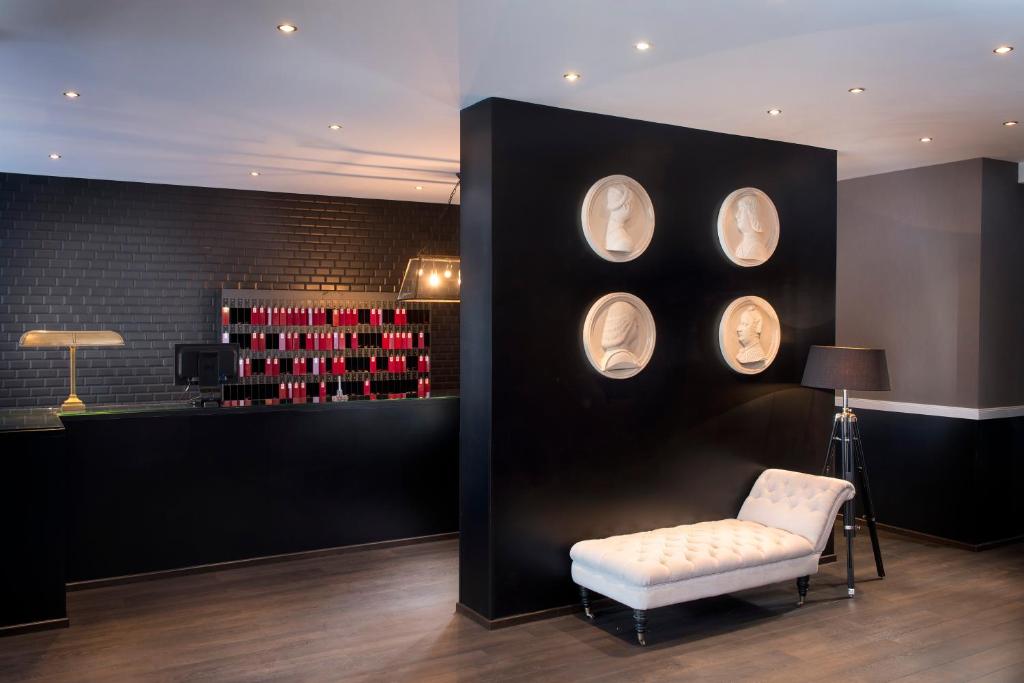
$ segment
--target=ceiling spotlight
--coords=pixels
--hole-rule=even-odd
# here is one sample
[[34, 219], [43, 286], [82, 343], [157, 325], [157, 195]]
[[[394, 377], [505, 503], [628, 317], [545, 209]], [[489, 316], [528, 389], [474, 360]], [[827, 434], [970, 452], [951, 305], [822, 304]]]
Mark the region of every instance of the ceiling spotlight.
[[782, 111], [781, 109], [774, 108], [772, 109], [767, 110], [767, 114], [771, 116], [777, 116], [781, 115]]
[[80, 97], [80, 93], [74, 90], [64, 91], [63, 94], [67, 99], [75, 99]]
[[342, 128], [341, 124], [333, 123], [328, 126], [330, 130], [332, 130], [336, 131], [341, 129]]
[[1002, 123], [1006, 127], [1012, 127], [1018, 125], [1019, 122], [1016, 120], [1009, 120]]
[[260, 172], [255, 170], [251, 171], [250, 170], [250, 175], [254, 177], [260, 176]]
[[570, 82], [575, 82], [581, 78], [581, 74], [574, 72], [568, 72], [562, 75], [564, 79]]
[[650, 43], [645, 41], [640, 41], [634, 45], [635, 49], [639, 51], [647, 51], [652, 47]]
[[423, 186], [419, 185], [417, 185], [416, 187], [415, 185], [415, 190], [423, 190]]
[[58, 153], [51, 153], [48, 155], [51, 160], [57, 160], [61, 158], [61, 155]]
[[291, 34], [297, 31], [298, 29], [294, 24], [284, 23], [277, 26], [277, 30], [285, 34]]
[[918, 140], [922, 143], [929, 143], [933, 141], [933, 137], [929, 137], [925, 136], [927, 137], [922, 137]]
[[1014, 50], [1014, 46], [1003, 45], [998, 47], [993, 50], [994, 53], [1000, 55], [1008, 54]]
[[861, 87], [853, 87], [848, 90], [849, 93], [854, 94], [860, 94], [864, 92], [865, 92], [865, 88]]

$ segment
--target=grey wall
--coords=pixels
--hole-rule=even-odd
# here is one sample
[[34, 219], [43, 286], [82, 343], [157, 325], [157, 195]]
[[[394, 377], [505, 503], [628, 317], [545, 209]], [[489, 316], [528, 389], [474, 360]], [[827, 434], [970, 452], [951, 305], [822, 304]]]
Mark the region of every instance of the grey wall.
[[979, 407], [988, 407], [1024, 404], [1024, 304], [1021, 297], [1024, 286], [1024, 184], [1018, 183], [1018, 165], [1010, 162], [983, 159], [983, 188], [981, 252], [982, 256], [980, 330]]
[[[223, 287], [320, 291], [395, 291], [409, 257], [426, 248], [430, 253], [458, 253], [458, 206], [452, 206], [439, 221], [444, 206], [435, 204], [0, 174], [0, 406], [55, 405], [67, 396], [67, 351], [29, 351], [17, 349], [18, 337], [28, 329], [114, 329], [125, 335], [126, 349], [84, 349], [79, 352], [79, 394], [86, 403], [157, 401], [180, 397], [180, 388], [173, 387], [173, 343], [195, 341], [216, 342], [218, 291]], [[439, 304], [432, 307], [432, 381], [435, 394], [458, 393], [458, 304]]]
[[982, 210], [982, 159], [971, 160], [847, 180], [838, 183], [837, 329], [837, 344], [882, 347], [887, 351], [893, 391], [864, 393], [869, 398], [940, 405], [975, 406], [978, 400], [979, 337]]

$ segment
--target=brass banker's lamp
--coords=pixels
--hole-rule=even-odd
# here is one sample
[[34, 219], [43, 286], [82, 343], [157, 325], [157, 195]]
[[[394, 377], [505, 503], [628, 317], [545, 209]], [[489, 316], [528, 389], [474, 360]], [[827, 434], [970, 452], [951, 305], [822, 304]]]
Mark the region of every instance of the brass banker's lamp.
[[20, 338], [19, 347], [24, 348], [68, 348], [70, 361], [70, 394], [60, 407], [63, 412], [77, 412], [84, 411], [86, 406], [78, 397], [76, 393], [76, 348], [81, 347], [105, 347], [124, 346], [124, 341], [119, 333], [112, 331], [57, 331], [35, 330], [24, 333]]

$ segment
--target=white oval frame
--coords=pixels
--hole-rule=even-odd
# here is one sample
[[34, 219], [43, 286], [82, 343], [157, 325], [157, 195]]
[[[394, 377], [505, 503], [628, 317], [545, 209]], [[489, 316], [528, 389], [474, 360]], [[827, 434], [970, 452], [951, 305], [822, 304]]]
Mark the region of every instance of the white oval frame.
[[[717, 229], [720, 247], [728, 259], [741, 267], [755, 267], [763, 264], [770, 260], [776, 249], [780, 238], [781, 226], [777, 210], [774, 203], [768, 195], [760, 189], [752, 187], [744, 187], [731, 192], [720, 204], [717, 219]], [[739, 232], [735, 225], [735, 220], [730, 218], [729, 213], [737, 201], [744, 195], [754, 195], [769, 208], [769, 216], [773, 222], [773, 229], [765, 243], [769, 256], [762, 261], [754, 261], [750, 259], [740, 259], [735, 254], [735, 247], [730, 245], [728, 235], [730, 230]]]
[[[588, 244], [595, 253], [605, 260], [613, 262], [626, 262], [636, 259], [645, 252], [653, 238], [656, 223], [653, 204], [646, 190], [640, 183], [628, 176], [622, 174], [607, 176], [600, 179], [593, 184], [585, 195], [580, 211], [582, 232]], [[591, 205], [601, 192], [609, 185], [614, 183], [622, 183], [627, 185], [639, 199], [642, 213], [649, 224], [640, 235], [634, 236], [636, 243], [632, 252], [611, 252], [603, 247], [604, 231], [598, 237], [590, 223]]]
[[[627, 379], [638, 374], [646, 368], [651, 360], [656, 343], [656, 326], [650, 309], [638, 296], [624, 292], [616, 292], [604, 295], [592, 304], [584, 321], [581, 332], [584, 353], [593, 368], [602, 375], [614, 379]], [[641, 329], [642, 347], [636, 355], [638, 362], [638, 367], [625, 370], [602, 370], [600, 362], [603, 353], [598, 342], [596, 358], [593, 340], [594, 327], [605, 308], [617, 301], [624, 301], [630, 304], [639, 312]]]
[[[781, 324], [776, 311], [765, 299], [752, 295], [738, 297], [733, 300], [722, 314], [719, 324], [719, 348], [721, 357], [731, 369], [740, 374], [751, 375], [759, 374], [771, 366], [777, 356], [781, 344], [782, 334]], [[730, 322], [738, 309], [748, 305], [754, 305], [773, 322], [777, 331], [770, 343], [765, 349], [766, 353], [766, 359], [761, 367], [753, 368], [745, 366], [738, 361], [730, 350], [734, 346], [726, 341], [728, 335], [735, 339], [736, 333], [734, 327]]]

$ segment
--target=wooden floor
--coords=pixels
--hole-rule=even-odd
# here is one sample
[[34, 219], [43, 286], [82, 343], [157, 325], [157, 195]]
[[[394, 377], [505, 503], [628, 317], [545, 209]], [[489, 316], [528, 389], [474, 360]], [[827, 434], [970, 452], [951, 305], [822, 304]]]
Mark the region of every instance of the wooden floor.
[[[856, 600], [846, 600], [842, 558], [812, 579], [808, 605], [794, 608], [795, 590], [789, 583], [650, 612], [648, 648], [635, 647], [630, 613], [622, 609], [605, 609], [593, 623], [572, 615], [490, 632], [453, 612], [457, 589], [457, 541], [450, 541], [337, 555], [70, 593], [71, 629], [0, 638], [0, 680], [87, 681], [207, 680], [212, 681], [320, 680], [389, 681], [643, 681], [699, 679], [777, 681], [1024, 681], [1024, 544], [976, 554], [885, 534], [882, 538], [889, 578], [862, 582]], [[860, 538], [859, 555], [863, 567], [871, 563], [866, 538]]]

